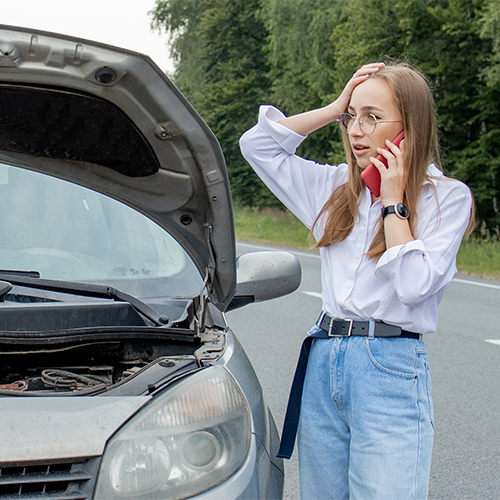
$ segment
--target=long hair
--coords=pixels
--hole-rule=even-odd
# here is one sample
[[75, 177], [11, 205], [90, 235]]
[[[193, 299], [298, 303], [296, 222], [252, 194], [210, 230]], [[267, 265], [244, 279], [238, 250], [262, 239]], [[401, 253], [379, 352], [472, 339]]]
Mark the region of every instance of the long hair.
[[[413, 235], [417, 226], [417, 204], [422, 187], [427, 177], [428, 165], [433, 162], [439, 165], [439, 148], [436, 124], [434, 102], [427, 79], [417, 70], [406, 64], [388, 64], [369, 77], [384, 80], [391, 89], [395, 105], [400, 114], [405, 132], [404, 152], [405, 180], [404, 202], [410, 212], [409, 223]], [[320, 219], [324, 217], [324, 232], [315, 246], [321, 247], [344, 240], [351, 232], [359, 215], [359, 201], [364, 184], [360, 177], [361, 170], [351, 149], [347, 133], [343, 132], [344, 149], [349, 167], [349, 175], [346, 183], [336, 188], [319, 213], [313, 225], [312, 231]], [[381, 217], [376, 232], [367, 254], [369, 258], [378, 259], [386, 249], [384, 228]]]

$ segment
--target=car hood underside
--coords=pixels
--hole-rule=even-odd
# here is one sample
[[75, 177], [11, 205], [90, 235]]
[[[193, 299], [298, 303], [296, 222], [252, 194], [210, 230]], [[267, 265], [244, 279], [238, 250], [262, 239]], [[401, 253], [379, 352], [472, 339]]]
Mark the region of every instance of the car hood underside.
[[225, 309], [235, 291], [235, 249], [230, 192], [225, 164], [218, 142], [208, 127], [171, 82], [147, 56], [90, 41], [21, 28], [0, 25], [0, 156], [0, 160], [67, 180], [112, 197], [147, 216], [174, 236], [190, 255], [207, 282], [213, 301], [220, 310]]

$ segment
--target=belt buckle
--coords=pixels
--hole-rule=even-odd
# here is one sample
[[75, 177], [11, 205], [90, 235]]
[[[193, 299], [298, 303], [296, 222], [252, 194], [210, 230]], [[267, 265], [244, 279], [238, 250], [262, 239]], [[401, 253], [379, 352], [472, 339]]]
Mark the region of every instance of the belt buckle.
[[[352, 331], [354, 319], [352, 318], [332, 318], [329, 328], [328, 332], [328, 336], [331, 337], [348, 337], [352, 336]], [[347, 334], [332, 334], [333, 322], [336, 320], [344, 321], [349, 323], [349, 328]]]

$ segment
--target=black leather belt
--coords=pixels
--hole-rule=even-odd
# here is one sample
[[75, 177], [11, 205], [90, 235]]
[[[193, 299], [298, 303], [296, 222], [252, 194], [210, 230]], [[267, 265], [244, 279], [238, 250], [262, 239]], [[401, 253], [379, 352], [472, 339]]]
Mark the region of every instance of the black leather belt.
[[289, 459], [292, 455], [299, 422], [302, 393], [309, 354], [312, 342], [316, 338], [323, 338], [361, 336], [388, 337], [398, 337], [420, 339], [420, 334], [406, 331], [396, 326], [386, 324], [381, 321], [333, 318], [328, 313], [322, 313], [318, 320], [317, 325], [321, 330], [306, 337], [303, 341], [291, 389], [283, 427], [280, 447], [277, 457]]
[[[326, 313], [322, 313], [317, 323], [318, 327], [327, 332], [329, 337], [369, 336], [370, 330], [370, 321], [368, 320], [334, 318]], [[377, 337], [400, 337], [417, 339], [421, 336], [419, 334], [403, 330], [399, 327], [387, 324], [380, 321], [372, 322], [373, 335]]]

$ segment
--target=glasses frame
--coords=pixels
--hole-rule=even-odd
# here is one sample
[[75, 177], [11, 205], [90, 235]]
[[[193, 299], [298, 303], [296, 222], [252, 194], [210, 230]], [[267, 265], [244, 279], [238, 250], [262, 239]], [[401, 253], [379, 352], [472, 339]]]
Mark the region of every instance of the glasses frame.
[[[359, 118], [359, 123], [361, 131], [366, 135], [370, 135], [374, 133], [378, 124], [389, 123], [393, 123], [402, 122], [402, 120], [381, 120], [377, 119], [373, 113], [363, 113]], [[342, 131], [348, 133], [353, 124], [358, 117], [347, 112], [340, 114], [337, 120]], [[366, 132], [363, 127], [365, 122], [363, 121], [363, 117], [371, 116], [375, 122], [373, 128], [370, 132]], [[348, 125], [345, 125], [343, 119], [344, 116], [350, 116]]]

